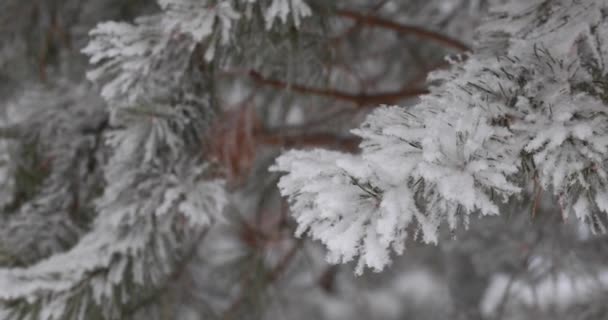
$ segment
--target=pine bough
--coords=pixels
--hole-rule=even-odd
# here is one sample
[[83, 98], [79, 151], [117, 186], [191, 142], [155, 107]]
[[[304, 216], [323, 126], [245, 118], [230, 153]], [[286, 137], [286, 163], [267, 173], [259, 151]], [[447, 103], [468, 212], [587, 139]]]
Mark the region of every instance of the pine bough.
[[289, 198], [293, 214], [299, 224], [298, 235], [307, 233], [327, 246], [329, 261], [335, 263], [357, 260], [357, 274], [368, 267], [380, 272], [391, 260], [391, 252], [402, 253], [409, 230], [421, 234], [424, 242], [437, 243], [439, 226], [446, 221], [450, 228], [468, 224], [471, 214], [498, 215], [503, 202], [515, 200], [533, 180], [554, 195], [565, 218], [572, 212], [580, 219], [588, 223], [597, 231], [606, 231], [597, 215], [608, 213], [608, 65], [608, 3], [603, 0], [577, 1], [573, 0], [511, 1], [493, 8], [490, 18], [479, 27], [476, 48], [466, 59], [454, 63], [450, 71], [436, 72], [430, 76], [438, 85], [413, 108], [384, 107], [374, 112], [355, 133], [363, 138], [360, 155], [353, 155], [321, 150], [288, 152], [279, 158], [273, 170], [287, 173], [278, 184], [282, 193]]
[[[245, 0], [235, 1], [159, 0], [161, 13], [138, 18], [134, 23], [104, 22], [90, 32], [91, 40], [84, 52], [95, 66], [87, 77], [100, 87], [105, 103], [88, 97], [95, 96], [95, 88], [84, 84], [52, 85], [18, 99], [12, 109], [18, 116], [6, 115], [1, 132], [6, 139], [1, 146], [3, 184], [0, 191], [0, 204], [15, 211], [2, 222], [2, 244], [14, 243], [15, 252], [0, 251], [12, 267], [0, 269], [0, 319], [129, 319], [167, 285], [180, 263], [214, 220], [219, 218], [226, 201], [222, 182], [209, 174], [209, 166], [201, 155], [201, 140], [213, 114], [209, 91], [211, 76], [198, 65], [213, 62], [217, 48], [230, 46], [234, 40], [238, 20], [253, 18], [253, 12], [262, 12], [268, 30], [280, 25], [299, 26], [301, 19], [312, 13], [304, 0]], [[16, 184], [19, 165], [30, 145], [36, 145], [34, 152], [42, 157], [28, 168], [45, 177], [41, 187], [27, 189]], [[26, 261], [11, 261], [16, 257], [25, 257], [31, 248], [36, 249], [34, 256]], [[32, 225], [40, 228], [36, 239], [25, 239], [33, 233]], [[73, 221], [75, 216], [90, 217], [90, 221]], [[50, 222], [63, 228], [48, 228]], [[69, 173], [77, 175], [66, 182]]]

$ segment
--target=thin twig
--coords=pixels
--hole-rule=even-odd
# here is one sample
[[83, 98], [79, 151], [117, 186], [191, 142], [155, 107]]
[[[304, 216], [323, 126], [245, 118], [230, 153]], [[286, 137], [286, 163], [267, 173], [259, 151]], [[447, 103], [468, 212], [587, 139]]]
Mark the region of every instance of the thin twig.
[[364, 14], [349, 10], [344, 9], [336, 10], [336, 14], [341, 17], [351, 19], [361, 24], [388, 29], [404, 34], [411, 34], [421, 38], [427, 39], [435, 42], [441, 45], [460, 51], [468, 51], [470, 50], [469, 46], [460, 41], [440, 33], [428, 30], [417, 26], [400, 24], [396, 22], [384, 19], [377, 16]]
[[303, 243], [303, 239], [298, 239], [296, 243], [292, 247], [282, 258], [274, 267], [268, 274], [267, 278], [270, 283], [276, 281], [286, 270], [289, 266], [291, 262], [301, 247]]
[[286, 89], [300, 93], [326, 97], [353, 103], [361, 108], [368, 105], [391, 104], [407, 98], [411, 98], [430, 93], [427, 88], [415, 88], [407, 87], [394, 91], [371, 94], [362, 93], [356, 94], [330, 89], [323, 89], [294, 84], [274, 79], [266, 78], [256, 71], [252, 70], [247, 73], [252, 80], [259, 84], [280, 89]]
[[535, 193], [533, 205], [532, 210], [532, 218], [535, 218], [539, 208], [542, 189], [542, 188], [538, 179], [538, 176], [535, 176], [534, 179]]

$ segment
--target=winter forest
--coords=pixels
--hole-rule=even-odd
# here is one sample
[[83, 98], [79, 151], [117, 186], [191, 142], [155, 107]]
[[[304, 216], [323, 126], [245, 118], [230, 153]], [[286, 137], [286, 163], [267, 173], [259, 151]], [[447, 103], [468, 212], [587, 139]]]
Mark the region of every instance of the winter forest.
[[608, 0], [0, 0], [0, 320], [608, 320], [608, 121]]

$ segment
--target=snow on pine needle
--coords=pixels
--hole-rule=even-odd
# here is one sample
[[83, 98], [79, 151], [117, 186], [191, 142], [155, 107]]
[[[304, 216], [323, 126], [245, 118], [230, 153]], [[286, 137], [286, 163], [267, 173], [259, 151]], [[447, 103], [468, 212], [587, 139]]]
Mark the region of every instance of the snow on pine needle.
[[[82, 235], [74, 245], [55, 253], [47, 259], [39, 259], [23, 266], [0, 269], [0, 314], [6, 311], [5, 319], [14, 319], [24, 314], [39, 319], [86, 319], [92, 314], [101, 314], [108, 319], [128, 317], [129, 308], [117, 308], [121, 304], [138, 305], [141, 290], [152, 292], [166, 283], [190, 246], [197, 241], [206, 228], [220, 217], [226, 201], [222, 182], [209, 177], [208, 166], [200, 161], [197, 154], [189, 154], [183, 150], [198, 151], [188, 145], [187, 132], [193, 130], [196, 121], [187, 121], [175, 116], [155, 118], [138, 114], [121, 115], [107, 125], [117, 126], [102, 136], [110, 159], [100, 164], [104, 180], [93, 186], [96, 197], [87, 204], [91, 215], [95, 214], [93, 221], [82, 230]], [[54, 205], [48, 196], [38, 200], [38, 210]], [[74, 125], [78, 128], [90, 121], [89, 117], [82, 117], [81, 122]], [[79, 113], [78, 107], [69, 107], [67, 111]], [[75, 105], [86, 101], [67, 101]], [[173, 110], [179, 114], [180, 106], [174, 106]], [[61, 174], [62, 168], [51, 168]], [[71, 209], [59, 207], [63, 212]], [[65, 134], [56, 139], [66, 139]], [[80, 119], [70, 115], [71, 120]], [[72, 162], [62, 161], [66, 166]], [[67, 211], [63, 216], [71, 217]], [[73, 140], [75, 135], [66, 136]], [[66, 113], [56, 113], [66, 117]], [[62, 122], [50, 122], [55, 125]]]
[[296, 28], [300, 27], [301, 21], [302, 19], [311, 15], [312, 11], [311, 9], [304, 0], [273, 0], [265, 12], [264, 18], [268, 29], [272, 28], [275, 20], [280, 20], [280, 22], [284, 24], [288, 22], [288, 18], [290, 13]]
[[290, 198], [294, 215], [299, 224], [298, 234], [309, 232], [313, 238], [321, 240], [329, 249], [328, 259], [332, 262], [349, 262], [359, 255], [357, 273], [367, 266], [379, 271], [390, 262], [390, 251], [402, 253], [409, 225], [417, 225], [425, 242], [436, 243], [441, 222], [447, 220], [451, 227], [455, 227], [458, 220], [467, 219], [466, 213], [479, 211], [485, 214], [498, 214], [498, 209], [489, 190], [499, 190], [497, 194], [507, 196], [519, 190], [505, 178], [515, 171], [516, 165], [508, 165], [492, 159], [505, 158], [497, 141], [508, 137], [504, 130], [496, 132], [484, 123], [482, 118], [473, 118], [455, 128], [449, 125], [449, 115], [436, 114], [436, 118], [447, 117], [429, 124], [432, 129], [423, 127], [419, 117], [398, 107], [377, 110], [356, 133], [364, 139], [361, 156], [322, 151], [293, 151], [281, 156], [273, 170], [290, 172], [279, 183], [282, 194]]
[[[106, 319], [129, 318], [146, 299], [157, 290], [166, 286], [187, 254], [214, 221], [221, 219], [227, 199], [223, 182], [217, 179], [200, 151], [204, 148], [201, 141], [215, 112], [211, 106], [209, 89], [211, 77], [198, 67], [200, 55], [197, 48], [204, 48], [202, 60], [211, 61], [218, 46], [227, 47], [235, 41], [236, 24], [242, 16], [229, 1], [159, 0], [161, 13], [136, 18], [134, 23], [118, 22], [103, 22], [90, 32], [91, 41], [83, 50], [95, 67], [88, 74], [88, 79], [100, 86], [107, 110], [107, 119], [99, 130], [99, 145], [103, 147], [104, 155], [97, 166], [103, 181], [95, 187], [96, 197], [88, 202], [92, 221], [84, 227], [76, 242], [45, 259], [39, 259], [18, 268], [0, 268], [0, 316], [4, 319], [21, 319], [25, 316], [38, 319], [87, 319], [100, 316]], [[267, 3], [244, 1], [238, 8]], [[69, 101], [76, 111], [84, 101]], [[298, 15], [303, 12], [304, 4], [296, 0]], [[74, 118], [72, 114], [56, 112], [63, 117]]]
[[[345, 262], [358, 258], [357, 274], [366, 266], [379, 271], [390, 262], [390, 251], [402, 252], [407, 226], [415, 224], [426, 242], [437, 242], [440, 224], [445, 223], [452, 229], [468, 221], [471, 214], [494, 215], [500, 213], [501, 202], [515, 201], [525, 187], [538, 180], [542, 188], [551, 193], [562, 208], [564, 219], [571, 211], [600, 231], [604, 228], [594, 216], [608, 210], [608, 183], [606, 172], [608, 121], [606, 112], [608, 103], [605, 61], [608, 61], [608, 4], [604, 1], [526, 1], [522, 0], [495, 7], [492, 16], [479, 28], [477, 46], [466, 60], [454, 63], [451, 70], [433, 73], [430, 77], [438, 85], [415, 106], [383, 108], [371, 114], [363, 125], [353, 132], [363, 138], [359, 156], [322, 151], [290, 151], [279, 157], [273, 170], [285, 172], [279, 184], [282, 194], [289, 198], [293, 214], [300, 225], [299, 234], [307, 233], [327, 245], [329, 262]], [[389, 218], [390, 224], [380, 222]]]
[[134, 24], [119, 22], [103, 22], [90, 32], [91, 40], [82, 52], [90, 56], [90, 62], [97, 66], [86, 74], [88, 79], [101, 85], [101, 94], [110, 104], [112, 108], [139, 104], [167, 96], [173, 92], [184, 76], [194, 45], [193, 41], [180, 41], [177, 35], [172, 35], [170, 30], [164, 30], [161, 23], [162, 16], [139, 17]]
[[[236, 10], [231, 1], [221, 0], [216, 3], [211, 1], [177, 0], [159, 0], [162, 13], [137, 18], [133, 24], [124, 22], [103, 22], [90, 32], [91, 40], [82, 52], [90, 56], [90, 62], [97, 67], [88, 72], [88, 78], [102, 86], [101, 94], [107, 100], [116, 105], [132, 105], [165, 97], [178, 89], [194, 56], [194, 51], [197, 46], [203, 47], [205, 60], [210, 61], [214, 60], [217, 49], [234, 45], [238, 21], [243, 17], [243, 13]], [[277, 18], [286, 23], [287, 14], [291, 12], [297, 28], [302, 18], [311, 15], [311, 11], [302, 0], [274, 0], [269, 5], [264, 17], [269, 29]], [[240, 1], [240, 8], [264, 4], [254, 1]]]

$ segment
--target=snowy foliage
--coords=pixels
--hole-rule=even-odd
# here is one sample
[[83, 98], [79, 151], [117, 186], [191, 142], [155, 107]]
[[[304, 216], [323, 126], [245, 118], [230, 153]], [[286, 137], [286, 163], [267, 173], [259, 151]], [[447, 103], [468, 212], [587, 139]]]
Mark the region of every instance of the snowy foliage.
[[373, 113], [355, 133], [363, 138], [360, 156], [318, 151], [291, 151], [280, 157], [274, 170], [287, 172], [279, 184], [283, 194], [289, 198], [302, 233], [308, 232], [328, 246], [330, 262], [344, 262], [359, 257], [358, 273], [366, 266], [380, 271], [389, 261], [390, 251], [401, 252], [407, 229], [415, 221], [425, 242], [436, 242], [440, 225], [445, 221], [452, 230], [462, 221], [466, 226], [471, 214], [495, 215], [500, 213], [501, 203], [514, 197], [534, 181], [556, 197], [565, 218], [571, 211], [600, 231], [605, 229], [595, 214], [608, 212], [606, 164], [608, 133], [606, 108], [608, 104], [605, 63], [608, 59], [608, 5], [602, 0], [521, 1], [495, 7], [491, 16], [478, 30], [478, 44], [471, 55], [453, 65], [451, 71], [434, 73], [430, 79], [439, 84], [413, 108], [383, 108]]
[[[244, 14], [236, 9], [250, 10], [253, 5], [260, 5], [269, 29], [278, 18], [284, 25], [291, 16], [296, 27], [312, 12], [302, 0], [264, 2], [244, 1], [236, 5], [231, 1], [160, 0], [161, 13], [139, 17], [133, 22], [103, 22], [90, 32], [91, 39], [84, 49], [94, 67], [87, 75], [90, 80], [101, 87], [102, 102], [90, 85], [78, 85], [68, 82], [62, 86], [26, 90], [22, 96], [4, 108], [2, 152], [2, 186], [0, 202], [8, 213], [2, 216], [0, 263], [7, 268], [0, 269], [0, 319], [117, 319], [130, 318], [157, 292], [168, 286], [178, 267], [214, 221], [219, 220], [227, 201], [223, 185], [201, 151], [205, 147], [201, 141], [215, 112], [212, 106], [210, 68], [204, 65], [214, 59], [217, 48], [232, 45], [237, 24]], [[21, 185], [30, 177], [30, 185]]]
[[265, 15], [265, 19], [267, 24], [267, 28], [271, 28], [275, 20], [279, 19], [282, 23], [286, 23], [288, 21], [288, 17], [291, 15], [293, 22], [296, 27], [299, 27], [301, 23], [301, 19], [305, 17], [309, 16], [313, 13], [310, 8], [304, 0], [273, 0], [270, 5], [267, 9]]
[[188, 63], [194, 44], [181, 41], [172, 41], [168, 31], [163, 30], [160, 24], [161, 16], [152, 16], [138, 19], [137, 24], [133, 25], [126, 23], [108, 22], [100, 24], [91, 32], [92, 40], [83, 52], [91, 56], [91, 63], [101, 63], [98, 67], [88, 73], [88, 77], [93, 81], [104, 83], [101, 95], [113, 105], [123, 104], [128, 106], [144, 102], [140, 100], [165, 97], [173, 91], [183, 77], [184, 71]]
[[[193, 56], [196, 46], [204, 47], [204, 58], [208, 61], [213, 60], [219, 47], [230, 45], [231, 41], [234, 37], [235, 25], [242, 16], [229, 1], [222, 0], [215, 4], [208, 1], [180, 0], [164, 0], [159, 2], [163, 12], [157, 15], [141, 17], [133, 24], [121, 22], [108, 22], [99, 24], [90, 34], [92, 39], [83, 52], [90, 56], [91, 63], [100, 65], [88, 74], [89, 79], [102, 84], [102, 96], [113, 104], [122, 104], [131, 105], [148, 101], [151, 99], [166, 98], [180, 88], [187, 69], [197, 57]], [[286, 14], [290, 12], [288, 3], [282, 0], [274, 0], [264, 18], [271, 25], [278, 15], [285, 23]], [[292, 5], [295, 10], [293, 14], [297, 26], [302, 16], [310, 15], [310, 9], [300, 0], [294, 1]]]
[[[107, 117], [102, 102], [88, 85], [79, 85], [69, 82], [59, 83], [54, 87], [42, 87], [29, 89], [7, 105], [3, 116], [2, 167], [2, 207], [5, 213], [2, 217], [0, 237], [2, 245], [2, 261], [14, 266], [24, 266], [72, 246], [88, 225], [88, 220], [94, 217], [90, 203], [97, 195], [103, 183], [100, 166], [105, 154], [99, 131]], [[71, 139], [63, 139], [63, 135], [69, 135]]]
[[[605, 253], [600, 253], [603, 244], [588, 231], [603, 232], [607, 228], [608, 76], [608, 5], [605, 0], [436, 0], [387, 1], [349, 0], [134, 0], [2, 0], [0, 10], [0, 319], [279, 319], [287, 314], [294, 319], [400, 319], [406, 314], [420, 319], [492, 317], [502, 315], [521, 320], [521, 309], [558, 305], [568, 310], [581, 303], [597, 303], [589, 297], [605, 288]], [[331, 264], [354, 262], [356, 275], [395, 263], [394, 271], [355, 279], [349, 269], [326, 265], [324, 253]], [[329, 146], [351, 151], [360, 140], [359, 154], [325, 150], [290, 151], [275, 159], [283, 147]], [[415, 255], [397, 261], [393, 256], [414, 245], [413, 240], [442, 246], [416, 245]], [[435, 71], [424, 85], [423, 78], [432, 70], [444, 69], [442, 57], [451, 52], [449, 70]], [[292, 237], [294, 232], [322, 243], [326, 249]], [[288, 199], [295, 222], [289, 219], [278, 189]], [[490, 5], [488, 18], [473, 32]], [[415, 310], [430, 309], [422, 317]], [[453, 234], [457, 241], [442, 241]], [[590, 284], [598, 276], [598, 289]]]
[[[26, 314], [39, 319], [85, 319], [99, 312], [107, 318], [114, 318], [125, 314], [124, 303], [134, 306], [139, 302], [131, 297], [136, 292], [162, 286], [182, 253], [222, 211], [225, 202], [221, 183], [207, 177], [207, 169], [195, 156], [184, 154], [179, 146], [189, 141], [183, 131], [191, 130], [192, 126], [177, 119], [141, 121], [141, 116], [124, 116], [109, 123], [101, 101], [89, 98], [89, 87], [69, 87], [55, 91], [28, 92], [7, 110], [10, 127], [14, 135], [26, 135], [25, 145], [17, 145], [7, 150], [9, 156], [29, 157], [30, 167], [9, 168], [17, 174], [33, 174], [27, 170], [45, 170], [46, 174], [42, 181], [32, 181], [30, 186], [13, 185], [9, 204], [16, 212], [7, 216], [3, 224], [2, 243], [15, 252], [3, 252], [9, 265], [17, 267], [0, 271], [1, 300], [10, 302], [2, 319], [14, 319]], [[118, 126], [103, 136], [103, 126]], [[31, 238], [32, 227], [39, 228], [35, 238]], [[58, 105], [44, 105], [48, 98]], [[85, 152], [88, 148], [98, 148], [98, 152]]]

